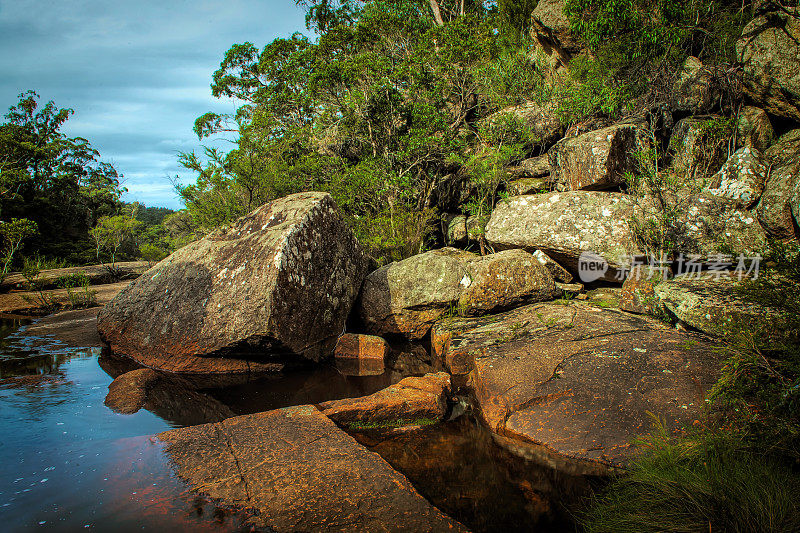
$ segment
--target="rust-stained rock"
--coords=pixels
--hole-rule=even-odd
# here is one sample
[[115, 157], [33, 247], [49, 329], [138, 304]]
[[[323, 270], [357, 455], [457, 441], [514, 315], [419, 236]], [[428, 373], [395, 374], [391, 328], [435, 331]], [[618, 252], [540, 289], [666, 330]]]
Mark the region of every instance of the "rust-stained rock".
[[669, 429], [677, 429], [701, 419], [705, 412], [704, 394], [717, 379], [719, 365], [713, 347], [704, 337], [676, 330], [656, 320], [576, 303], [561, 305], [547, 303], [527, 306], [499, 315], [474, 319], [455, 318], [438, 322], [432, 330], [433, 346], [455, 374], [469, 374], [479, 403], [481, 420], [495, 433], [531, 447], [531, 455], [569, 473], [599, 474], [608, 467], [625, 465], [634, 452], [633, 439], [650, 431], [653, 422], [650, 412], [662, 418]]
[[568, 284], [573, 281], [573, 276], [563, 267], [540, 250], [536, 250], [532, 254], [537, 261], [547, 268], [555, 280]]
[[347, 375], [379, 375], [384, 373], [384, 362], [390, 351], [388, 343], [381, 337], [369, 335], [345, 333], [338, 340], [334, 353], [335, 361], [338, 369]]
[[634, 216], [636, 206], [631, 197], [623, 194], [588, 191], [568, 191], [510, 198], [499, 203], [493, 212], [486, 228], [486, 239], [498, 249], [521, 248], [531, 251], [541, 250], [574, 274], [578, 272], [578, 260], [583, 252], [593, 252], [607, 261], [610, 267], [601, 278], [610, 282], [617, 279], [619, 269], [627, 265], [631, 256], [640, 254], [629, 221]]
[[633, 267], [627, 275], [620, 294], [619, 309], [638, 314], [657, 315], [661, 309], [659, 300], [655, 293], [655, 285], [671, 277], [671, 270], [668, 266], [664, 269], [650, 266], [638, 265]]
[[185, 425], [191, 425], [219, 421], [234, 416], [234, 412], [229, 408], [212, 397], [198, 392], [190, 382], [174, 375], [169, 375], [147, 368], [143, 368], [124, 373], [116, 378], [109, 386], [109, 391], [104, 402], [107, 407], [121, 414], [133, 414], [144, 408], [165, 419]]
[[378, 334], [400, 334], [412, 339], [419, 339], [425, 336], [434, 322], [449, 312], [470, 315], [482, 314], [495, 309], [507, 308], [526, 302], [554, 299], [559, 293], [550, 272], [530, 254], [521, 250], [511, 250], [483, 256], [451, 248], [444, 248], [424, 253], [383, 267], [370, 274], [365, 281], [358, 306], [360, 315], [368, 330]]
[[158, 264], [123, 290], [98, 316], [98, 331], [114, 352], [128, 356], [144, 365], [175, 372], [248, 372], [275, 369], [281, 362], [318, 361], [330, 356], [368, 268], [367, 258], [330, 196], [325, 193], [299, 193], [268, 203], [232, 224], [182, 248]]
[[553, 178], [560, 190], [599, 190], [617, 187], [625, 183], [625, 173], [634, 169], [634, 160], [633, 155], [637, 142], [636, 126], [631, 124], [620, 124], [580, 135], [576, 137], [562, 139], [551, 148], [548, 153]]
[[354, 430], [366, 427], [395, 426], [415, 424], [426, 424], [441, 421], [447, 413], [447, 394], [450, 389], [450, 377], [448, 373], [440, 372], [419, 377], [408, 377], [398, 383], [371, 395], [359, 398], [351, 398], [331, 401], [320, 404], [319, 409], [336, 423]]
[[158, 438], [167, 443], [166, 451], [176, 467], [178, 475], [189, 482], [191, 486], [226, 505], [251, 508], [258, 512], [251, 518], [252, 526], [278, 532], [318, 531], [464, 531], [463, 526], [441, 513], [419, 494], [405, 477], [391, 468], [381, 457], [360, 445], [313, 406], [299, 406], [227, 419], [221, 422], [174, 430], [159, 434]]

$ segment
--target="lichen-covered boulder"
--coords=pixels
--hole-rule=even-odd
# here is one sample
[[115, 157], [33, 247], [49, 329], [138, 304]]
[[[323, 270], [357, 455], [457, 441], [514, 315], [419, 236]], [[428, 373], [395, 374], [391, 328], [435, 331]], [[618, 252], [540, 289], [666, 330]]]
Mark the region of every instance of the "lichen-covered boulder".
[[731, 156], [717, 173], [713, 175], [705, 189], [706, 193], [726, 201], [738, 207], [746, 209], [752, 207], [759, 199], [764, 190], [768, 170], [768, 166], [763, 155], [757, 150], [745, 147], [738, 150]]
[[601, 278], [609, 281], [620, 280], [619, 269], [628, 264], [631, 256], [640, 254], [629, 220], [638, 213], [634, 200], [626, 194], [585, 191], [568, 191], [526, 196], [513, 197], [499, 203], [493, 212], [486, 228], [486, 240], [499, 249], [520, 248], [532, 251], [541, 250], [574, 274], [578, 272], [578, 261], [583, 252], [592, 252], [603, 258], [610, 266]]
[[774, 130], [768, 115], [764, 110], [753, 106], [745, 106], [740, 111], [737, 122], [737, 133], [743, 139], [745, 147], [752, 148], [763, 152], [771, 146], [775, 139], [775, 135]]
[[744, 67], [743, 80], [745, 93], [755, 102], [769, 113], [778, 116], [800, 121], [800, 10], [796, 7], [788, 7], [758, 16], [746, 25], [736, 47], [738, 58]]
[[578, 37], [571, 32], [569, 18], [564, 14], [565, 0], [540, 0], [531, 14], [531, 34], [536, 44], [536, 50], [545, 58], [549, 60], [549, 66], [553, 71], [557, 72], [567, 66], [572, 58], [581, 51], [583, 47]]
[[268, 203], [232, 224], [178, 250], [128, 286], [98, 314], [98, 332], [115, 353], [127, 356], [146, 366], [176, 372], [248, 372], [275, 369], [276, 364], [301, 360], [317, 361], [330, 357], [368, 269], [368, 259], [330, 196], [324, 193], [299, 193]]
[[517, 165], [512, 166], [505, 168], [511, 178], [541, 178], [550, 174], [550, 165], [548, 156], [544, 154], [539, 156], [523, 160]]
[[551, 148], [548, 153], [553, 180], [563, 189], [574, 190], [598, 190], [616, 187], [625, 182], [625, 173], [633, 169], [634, 161], [633, 154], [637, 145], [636, 126], [629, 124], [621, 124], [580, 135], [576, 137], [562, 139]]
[[705, 193], [691, 196], [682, 203], [676, 214], [677, 225], [681, 232], [677, 236], [677, 251], [687, 254], [701, 254], [704, 259], [719, 253], [752, 256], [759, 253], [764, 254], [769, 248], [766, 233], [760, 224], [755, 213], [739, 208], [717, 197]]
[[800, 159], [800, 128], [788, 131], [778, 138], [772, 146], [764, 152], [769, 161], [776, 167], [785, 167], [793, 164], [797, 164]]
[[554, 281], [548, 270], [529, 254], [521, 250], [517, 250], [482, 256], [451, 248], [444, 248], [424, 253], [380, 268], [369, 275], [364, 283], [358, 306], [358, 312], [367, 329], [377, 334], [401, 335], [413, 339], [419, 339], [425, 336], [434, 322], [449, 312], [467, 315], [480, 314], [493, 310], [505, 308], [525, 302], [554, 299], [559, 293]]
[[671, 167], [678, 175], [688, 179], [703, 178], [716, 171], [724, 162], [727, 155], [721, 143], [708, 142], [707, 130], [708, 125], [722, 117], [713, 116], [708, 119], [687, 118], [679, 120], [673, 129], [669, 144], [669, 149], [671, 156]]
[[547, 192], [550, 190], [550, 181], [545, 178], [521, 178], [507, 183], [506, 190], [510, 196], [517, 196]]
[[797, 227], [800, 222], [800, 161], [796, 164], [791, 164], [772, 169], [765, 185], [765, 189], [755, 211], [761, 225], [769, 236], [781, 242], [789, 242], [800, 238]]
[[741, 282], [739, 275], [733, 272], [721, 273], [685, 274], [655, 285], [655, 294], [661, 304], [678, 319], [692, 327], [709, 334], [722, 337], [737, 331], [778, 330], [782, 324], [779, 313], [774, 309], [752, 300], [736, 289]]

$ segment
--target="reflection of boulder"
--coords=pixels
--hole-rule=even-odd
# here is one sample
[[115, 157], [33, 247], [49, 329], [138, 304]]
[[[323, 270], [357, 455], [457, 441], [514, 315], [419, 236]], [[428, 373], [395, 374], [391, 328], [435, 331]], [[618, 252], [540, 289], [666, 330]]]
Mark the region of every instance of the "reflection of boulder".
[[98, 316], [98, 329], [113, 351], [130, 357], [147, 366], [175, 372], [242, 373], [275, 370], [287, 362], [318, 361], [330, 356], [368, 268], [366, 256], [329, 195], [324, 193], [299, 193], [268, 203], [234, 223], [182, 248], [158, 264], [122, 291]]
[[253, 526], [271, 531], [327, 531], [338, 530], [361, 531], [463, 531], [463, 526], [443, 514], [420, 495], [403, 475], [395, 471], [378, 455], [361, 446], [314, 407], [306, 405], [227, 419], [222, 422], [173, 430], [157, 435], [167, 445], [166, 450], [180, 476], [196, 489], [228, 505], [249, 507], [258, 511], [251, 519]]
[[233, 412], [226, 406], [211, 397], [196, 391], [190, 383], [176, 376], [172, 376], [146, 368], [126, 372], [115, 379], [109, 386], [109, 391], [104, 403], [114, 411], [123, 414], [133, 414], [144, 408], [164, 419], [182, 425], [193, 425], [222, 420], [234, 416]]

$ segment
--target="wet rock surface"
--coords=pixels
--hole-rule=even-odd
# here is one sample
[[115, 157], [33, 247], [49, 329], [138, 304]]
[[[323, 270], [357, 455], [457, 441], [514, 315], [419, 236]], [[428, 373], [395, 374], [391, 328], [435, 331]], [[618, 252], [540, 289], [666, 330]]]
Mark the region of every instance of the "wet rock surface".
[[98, 331], [115, 353], [126, 355], [147, 366], [174, 372], [248, 372], [274, 370], [285, 362], [318, 361], [330, 356], [367, 270], [367, 258], [329, 195], [322, 193], [300, 193], [266, 204], [233, 224], [179, 250], [132, 283], [101, 311], [98, 317]]
[[157, 436], [167, 444], [166, 450], [180, 475], [198, 490], [229, 505], [251, 508], [258, 512], [251, 520], [254, 526], [275, 531], [464, 531], [463, 526], [443, 514], [420, 495], [403, 475], [397, 472], [377, 454], [363, 447], [312, 406], [300, 406], [228, 419], [222, 422], [168, 431]]
[[382, 375], [385, 369], [384, 362], [391, 350], [387, 342], [380, 337], [369, 335], [345, 333], [338, 340], [334, 353], [334, 357], [337, 368], [345, 375], [363, 376], [368, 375]]
[[477, 396], [481, 420], [496, 434], [528, 447], [521, 452], [571, 474], [602, 474], [608, 467], [625, 465], [634, 453], [633, 439], [648, 432], [654, 423], [650, 413], [662, 418], [670, 429], [678, 429], [704, 417], [704, 394], [717, 379], [719, 364], [712, 345], [705, 337], [678, 331], [655, 320], [574, 303], [569, 305], [539, 304], [524, 307], [499, 315], [474, 319], [451, 319], [437, 323], [432, 332], [432, 346], [455, 375], [468, 376]]
[[587, 191], [569, 191], [516, 197], [500, 202], [493, 212], [486, 229], [486, 238], [493, 245], [501, 249], [510, 248], [522, 248], [530, 251], [541, 250], [573, 273], [577, 272], [578, 259], [582, 252], [590, 251], [599, 255], [609, 263], [609, 270], [601, 277], [610, 281], [616, 279], [618, 270], [630, 256], [639, 254], [628, 220], [634, 214], [635, 206], [630, 197], [624, 194]]
[[361, 428], [400, 426], [404, 425], [437, 423], [444, 418], [448, 411], [447, 395], [450, 391], [450, 377], [448, 373], [441, 372], [418, 377], [409, 377], [392, 386], [365, 397], [329, 401], [318, 405], [319, 409], [336, 423], [356, 431]]

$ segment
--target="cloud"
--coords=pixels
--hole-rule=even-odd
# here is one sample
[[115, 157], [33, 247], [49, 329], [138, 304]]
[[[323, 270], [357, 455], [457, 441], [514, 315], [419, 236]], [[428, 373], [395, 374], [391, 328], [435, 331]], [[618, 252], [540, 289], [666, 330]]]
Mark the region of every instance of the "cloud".
[[214, 99], [210, 93], [211, 76], [231, 44], [249, 41], [260, 47], [275, 39], [304, 29], [303, 14], [292, 0], [154, 1], [65, 0], [60, 2], [39, 0], [0, 1], [0, 72], [0, 105], [4, 110], [16, 103], [18, 93], [32, 88], [41, 94], [43, 101], [52, 100], [59, 106], [76, 110], [65, 129], [68, 135], [86, 137], [100, 152], [103, 160], [112, 162], [125, 177], [129, 193], [125, 199], [142, 201], [149, 205], [180, 206], [167, 178], [182, 172], [177, 162], [178, 152], [202, 149], [192, 129], [195, 118], [209, 110], [224, 114], [235, 110], [235, 102]]

